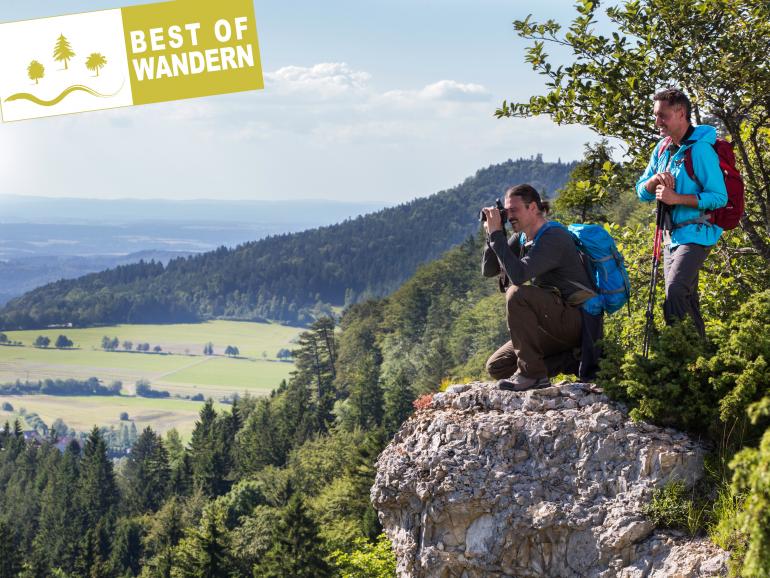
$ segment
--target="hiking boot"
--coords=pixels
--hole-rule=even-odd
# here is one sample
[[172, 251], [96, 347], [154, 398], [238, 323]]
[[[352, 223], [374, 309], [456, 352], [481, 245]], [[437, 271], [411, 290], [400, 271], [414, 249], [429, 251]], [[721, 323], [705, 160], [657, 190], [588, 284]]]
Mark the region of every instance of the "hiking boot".
[[502, 379], [497, 382], [498, 389], [509, 391], [524, 391], [549, 387], [551, 384], [549, 377], [534, 378], [528, 377], [517, 372], [509, 379]]

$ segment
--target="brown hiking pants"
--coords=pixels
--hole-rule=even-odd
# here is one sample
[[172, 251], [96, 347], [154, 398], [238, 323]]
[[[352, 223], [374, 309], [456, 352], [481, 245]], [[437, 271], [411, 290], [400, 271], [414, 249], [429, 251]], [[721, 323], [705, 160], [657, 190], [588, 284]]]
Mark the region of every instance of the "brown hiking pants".
[[582, 322], [580, 308], [567, 305], [556, 293], [534, 286], [511, 286], [506, 293], [508, 328], [512, 339], [491, 355], [486, 364], [489, 374], [496, 379], [508, 378], [516, 371], [528, 377], [537, 378], [556, 375], [561, 372], [574, 373], [576, 366], [573, 350], [580, 347]]

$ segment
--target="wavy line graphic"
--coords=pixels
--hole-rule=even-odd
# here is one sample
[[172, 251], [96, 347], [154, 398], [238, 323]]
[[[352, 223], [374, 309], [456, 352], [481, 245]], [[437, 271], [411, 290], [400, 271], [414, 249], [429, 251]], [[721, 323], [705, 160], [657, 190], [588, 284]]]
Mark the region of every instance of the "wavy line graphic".
[[84, 85], [74, 85], [65, 89], [56, 98], [49, 100], [43, 100], [30, 93], [18, 93], [11, 95], [5, 99], [5, 102], [20, 100], [28, 100], [41, 106], [53, 106], [59, 103], [70, 94], [76, 91], [83, 91], [94, 96], [102, 98], [108, 98], [114, 96], [119, 93], [122, 87], [112, 94], [102, 94]]

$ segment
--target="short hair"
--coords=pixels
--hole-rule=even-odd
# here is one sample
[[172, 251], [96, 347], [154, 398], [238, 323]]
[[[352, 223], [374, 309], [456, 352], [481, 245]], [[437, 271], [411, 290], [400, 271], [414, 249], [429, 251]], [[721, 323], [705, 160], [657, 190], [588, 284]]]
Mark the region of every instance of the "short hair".
[[523, 203], [527, 205], [533, 202], [536, 203], [538, 210], [542, 213], [547, 213], [550, 209], [550, 203], [546, 201], [543, 201], [540, 195], [535, 188], [528, 184], [521, 184], [510, 187], [506, 190], [505, 197], [511, 197], [516, 196], [521, 198]]
[[661, 101], [666, 103], [670, 106], [679, 106], [684, 107], [687, 121], [691, 123], [691, 116], [692, 106], [688, 97], [680, 90], [676, 88], [670, 87], [657, 92], [653, 97], [653, 101]]

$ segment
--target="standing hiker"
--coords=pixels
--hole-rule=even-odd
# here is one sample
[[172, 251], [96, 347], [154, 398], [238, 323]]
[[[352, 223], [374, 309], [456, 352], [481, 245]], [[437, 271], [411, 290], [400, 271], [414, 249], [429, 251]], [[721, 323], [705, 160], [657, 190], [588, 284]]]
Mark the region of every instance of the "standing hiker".
[[[663, 223], [670, 239], [664, 250], [665, 295], [664, 314], [667, 325], [690, 316], [701, 336], [705, 336], [705, 327], [700, 311], [698, 292], [699, 273], [711, 249], [719, 240], [723, 229], [711, 221], [706, 211], [725, 206], [727, 202], [727, 191], [718, 156], [714, 149], [716, 130], [708, 125], [692, 126], [691, 121], [691, 103], [685, 94], [678, 89], [668, 88], [657, 93], [653, 96], [655, 123], [662, 137], [652, 154], [648, 166], [636, 185], [637, 196], [643, 201], [659, 201], [664, 212]], [[685, 162], [691, 162], [695, 178], [691, 178]]]

